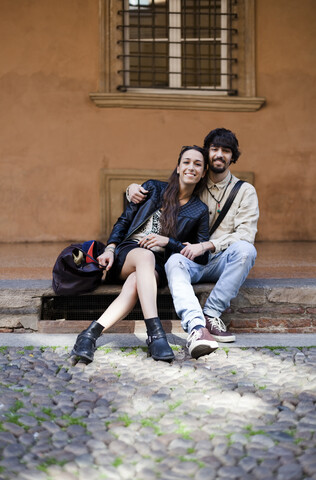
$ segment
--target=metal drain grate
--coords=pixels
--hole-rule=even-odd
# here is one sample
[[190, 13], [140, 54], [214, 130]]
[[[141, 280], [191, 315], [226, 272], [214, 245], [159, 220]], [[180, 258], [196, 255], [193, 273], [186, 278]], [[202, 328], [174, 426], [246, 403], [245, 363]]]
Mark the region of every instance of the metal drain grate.
[[[53, 296], [42, 297], [41, 320], [55, 320], [59, 319], [72, 320], [97, 320], [101, 315], [118, 295], [84, 295], [82, 296]], [[162, 320], [169, 320], [178, 319], [174, 309], [172, 299], [170, 295], [159, 295], [157, 301], [159, 315]], [[142, 320], [143, 316], [139, 302], [138, 302], [132, 312], [126, 318], [126, 320]]]

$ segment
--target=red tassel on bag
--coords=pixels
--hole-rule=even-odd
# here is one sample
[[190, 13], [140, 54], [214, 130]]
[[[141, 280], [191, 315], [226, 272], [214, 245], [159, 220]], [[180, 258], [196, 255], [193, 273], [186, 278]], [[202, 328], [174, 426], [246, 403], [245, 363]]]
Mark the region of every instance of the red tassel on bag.
[[[92, 257], [93, 257], [93, 253], [94, 245], [95, 242], [93, 241], [87, 253]], [[91, 259], [87, 256], [86, 257], [86, 263], [93, 263], [93, 260]]]

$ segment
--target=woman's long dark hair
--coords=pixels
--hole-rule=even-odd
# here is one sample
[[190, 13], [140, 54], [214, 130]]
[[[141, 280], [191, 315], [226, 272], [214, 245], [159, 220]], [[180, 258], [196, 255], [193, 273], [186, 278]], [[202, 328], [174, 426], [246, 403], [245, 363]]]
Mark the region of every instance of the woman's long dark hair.
[[[164, 193], [162, 205], [162, 213], [160, 218], [161, 228], [161, 235], [176, 237], [176, 229], [178, 212], [180, 207], [179, 198], [179, 175], [176, 167], [169, 178], [167, 187]], [[185, 152], [189, 150], [195, 150], [199, 152], [203, 155], [204, 163], [204, 172], [209, 168], [208, 152], [204, 149], [195, 145], [193, 146], [183, 146], [180, 152], [177, 165], [179, 165], [182, 157]], [[197, 195], [206, 188], [207, 180], [207, 174], [196, 184], [192, 195]]]

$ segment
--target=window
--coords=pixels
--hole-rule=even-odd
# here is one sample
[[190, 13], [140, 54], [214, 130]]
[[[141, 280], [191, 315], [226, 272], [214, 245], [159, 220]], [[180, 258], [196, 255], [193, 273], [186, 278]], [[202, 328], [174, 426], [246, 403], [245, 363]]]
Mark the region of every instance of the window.
[[101, 0], [101, 30], [100, 85], [99, 92], [90, 94], [91, 99], [100, 107], [164, 108], [181, 109], [254, 111], [261, 107], [265, 99], [255, 97], [254, 56], [254, 0]]
[[220, 93], [231, 94], [237, 93], [232, 89], [232, 64], [237, 60], [233, 56], [233, 50], [237, 48], [237, 43], [233, 43], [232, 37], [237, 35], [237, 31], [232, 25], [237, 16], [232, 10], [231, 2], [227, 0], [202, 0], [198, 1], [164, 0], [124, 0], [123, 5], [124, 9], [120, 10], [121, 21], [118, 27], [122, 32], [122, 38], [119, 42], [122, 46], [122, 53], [119, 57], [123, 62], [122, 77], [122, 85], [118, 86], [119, 90], [124, 91], [136, 88], [173, 89], [202, 89]]

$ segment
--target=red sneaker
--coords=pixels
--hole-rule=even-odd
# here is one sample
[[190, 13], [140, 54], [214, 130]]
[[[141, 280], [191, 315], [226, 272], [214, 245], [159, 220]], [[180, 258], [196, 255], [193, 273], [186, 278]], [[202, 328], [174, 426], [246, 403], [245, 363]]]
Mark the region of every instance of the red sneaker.
[[234, 334], [228, 333], [225, 325], [221, 319], [217, 317], [210, 317], [204, 314], [204, 315], [206, 322], [206, 327], [208, 331], [214, 338], [215, 339], [220, 342], [234, 342], [236, 338]]
[[207, 355], [211, 353], [219, 347], [216, 341], [210, 334], [206, 328], [201, 328], [197, 330], [193, 328], [192, 332], [188, 336], [186, 345], [188, 349], [191, 356], [196, 359], [203, 355]]

